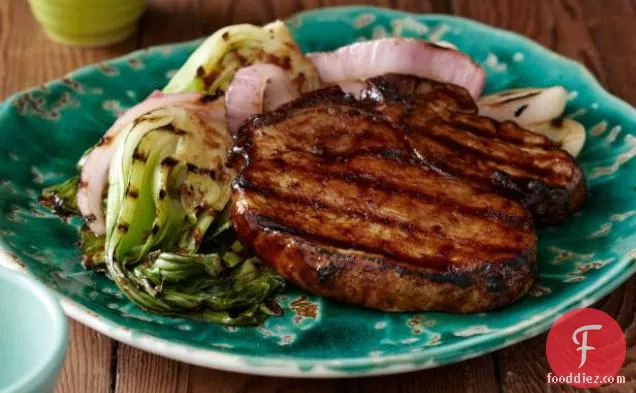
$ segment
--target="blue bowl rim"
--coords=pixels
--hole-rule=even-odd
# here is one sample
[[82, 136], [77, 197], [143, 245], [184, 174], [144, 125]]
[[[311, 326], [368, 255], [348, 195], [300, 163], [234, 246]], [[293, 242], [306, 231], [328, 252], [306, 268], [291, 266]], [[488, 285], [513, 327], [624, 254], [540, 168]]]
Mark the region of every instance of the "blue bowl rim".
[[52, 378], [56, 378], [64, 359], [68, 344], [68, 322], [56, 296], [43, 284], [21, 272], [0, 266], [0, 284], [9, 283], [21, 288], [26, 293], [30, 295], [43, 306], [51, 320], [50, 330], [54, 332], [51, 345], [40, 357], [38, 362], [32, 367], [20, 378], [1, 388], [4, 393], [17, 393], [28, 392], [46, 385]]

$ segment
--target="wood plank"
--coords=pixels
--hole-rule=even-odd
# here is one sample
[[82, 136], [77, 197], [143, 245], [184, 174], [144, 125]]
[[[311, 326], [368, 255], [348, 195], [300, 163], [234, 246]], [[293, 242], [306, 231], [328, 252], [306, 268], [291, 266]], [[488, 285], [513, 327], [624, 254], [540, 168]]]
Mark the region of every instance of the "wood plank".
[[600, 56], [588, 29], [577, 0], [546, 0], [536, 1], [514, 0], [489, 0], [477, 2], [468, 0], [452, 0], [452, 9], [456, 14], [474, 19], [485, 23], [516, 32], [529, 37], [546, 46], [564, 55], [582, 63], [595, 74], [604, 83], [605, 73], [600, 60]]
[[0, 46], [3, 50], [0, 56], [0, 87], [0, 99], [16, 91], [48, 81], [62, 76], [70, 71], [85, 65], [116, 57], [132, 51], [136, 46], [136, 37], [134, 36], [119, 44], [107, 48], [91, 49], [85, 49], [57, 44], [49, 40], [30, 13], [27, 1], [0, 1]]
[[163, 393], [187, 393], [189, 365], [171, 360], [139, 350], [124, 344], [120, 344], [117, 360], [117, 378], [114, 390], [117, 393], [138, 393], [142, 392]]
[[390, 393], [425, 392], [464, 393], [491, 392], [497, 392], [498, 388], [493, 360], [491, 355], [487, 355], [478, 358], [455, 364], [438, 368], [400, 375], [399, 377], [391, 376], [349, 380], [346, 386], [351, 386], [353, 391], [377, 393], [392, 392]]
[[80, 392], [109, 393], [111, 385], [114, 381], [111, 380], [111, 360], [114, 348], [114, 342], [110, 339], [83, 325], [78, 322], [70, 321], [70, 343], [63, 368], [57, 384], [56, 393], [73, 393]]
[[636, 18], [635, 3], [628, 0], [615, 0], [605, 3], [592, 0], [580, 0], [583, 13], [594, 42], [602, 54], [601, 61], [604, 69], [612, 71], [606, 74], [606, 82], [611, 91], [632, 104], [636, 104], [636, 59], [634, 55], [636, 48], [636, 33], [633, 22]]
[[233, 23], [245, 23], [264, 24], [277, 19], [286, 19], [291, 15], [304, 9], [329, 6], [354, 5], [372, 5], [396, 8], [409, 11], [426, 13], [433, 12], [449, 12], [450, 6], [448, 0], [431, 0], [427, 1], [411, 0], [304, 0], [300, 1], [280, 0], [257, 1], [247, 0], [225, 0], [194, 2], [190, 0], [152, 0], [149, 4], [147, 12], [141, 23], [139, 43], [141, 47], [188, 40], [210, 34], [219, 28]]
[[276, 392], [297, 393], [350, 392], [386, 393], [431, 392], [457, 393], [496, 392], [498, 387], [495, 377], [492, 359], [489, 355], [464, 362], [435, 369], [403, 374], [398, 377], [390, 376], [350, 379], [322, 380], [283, 378], [259, 377], [206, 369], [199, 367], [191, 367], [188, 393], [206, 393], [210, 392], [227, 393], [272, 393]]
[[255, 376], [221, 371], [192, 366], [190, 372], [190, 377], [188, 389], [188, 393], [251, 393], [255, 392], [262, 393], [273, 393], [277, 392], [294, 393], [318, 393], [329, 392], [338, 393], [347, 391], [342, 387], [344, 381], [336, 380], [306, 380], [290, 378], [275, 378]]
[[191, 40], [205, 36], [208, 31], [206, 26], [220, 24], [224, 18], [229, 1], [198, 2], [187, 0], [153, 0], [148, 3], [146, 12], [140, 23], [138, 46], [143, 48], [153, 45]]
[[[611, 90], [634, 103], [636, 99], [635, 85], [632, 77], [636, 63], [633, 57], [636, 36], [630, 26], [634, 13], [627, 1], [609, 2], [566, 0], [552, 0], [531, 2], [507, 0], [490, 0], [488, 4], [466, 0], [453, 0], [453, 10], [459, 14], [524, 34], [553, 49], [584, 64]], [[496, 356], [499, 361], [502, 388], [505, 393], [564, 392], [580, 391], [572, 387], [559, 385], [546, 385], [546, 375], [550, 370], [545, 353], [546, 333], [536, 338], [500, 351]], [[628, 343], [628, 357], [621, 373], [633, 380], [628, 384], [603, 387], [593, 391], [614, 392], [633, 392], [636, 388], [636, 342], [635, 311], [633, 296], [636, 278], [632, 278], [597, 306], [616, 318], [625, 330]]]

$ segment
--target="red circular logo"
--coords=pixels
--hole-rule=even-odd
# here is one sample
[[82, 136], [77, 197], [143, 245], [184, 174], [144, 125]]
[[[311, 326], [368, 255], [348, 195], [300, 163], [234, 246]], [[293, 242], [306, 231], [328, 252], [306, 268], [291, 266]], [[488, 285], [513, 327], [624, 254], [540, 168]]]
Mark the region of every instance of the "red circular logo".
[[626, 346], [625, 337], [622, 330], [616, 321], [607, 314], [599, 310], [588, 308], [583, 308], [570, 311], [557, 320], [549, 332], [546, 344], [546, 352], [548, 361], [554, 374], [549, 373], [547, 377], [549, 383], [563, 383], [582, 388], [589, 388], [615, 382], [617, 374], [623, 364], [626, 354]]

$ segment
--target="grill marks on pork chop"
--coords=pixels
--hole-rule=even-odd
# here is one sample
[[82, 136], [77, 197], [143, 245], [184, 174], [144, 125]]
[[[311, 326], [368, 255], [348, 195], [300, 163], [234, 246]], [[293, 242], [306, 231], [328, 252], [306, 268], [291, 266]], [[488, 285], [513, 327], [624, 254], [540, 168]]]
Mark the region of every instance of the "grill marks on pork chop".
[[[331, 181], [354, 182], [364, 189], [377, 189], [392, 194], [398, 194], [428, 203], [433, 203], [450, 211], [457, 211], [466, 215], [487, 218], [508, 225], [522, 227], [527, 224], [526, 212], [518, 205], [512, 204], [509, 199], [494, 198], [492, 194], [482, 193], [481, 198], [475, 198], [475, 189], [468, 187], [458, 187], [440, 188], [436, 176], [431, 176], [429, 169], [411, 165], [406, 166], [396, 161], [395, 157], [388, 158], [372, 153], [365, 153], [348, 159], [344, 162], [335, 162], [331, 160], [316, 161], [311, 153], [292, 151], [265, 162], [253, 171], [261, 176], [259, 170], [267, 171], [269, 177], [272, 168], [276, 167], [276, 176], [281, 176], [276, 180], [286, 180], [288, 171], [302, 171], [297, 175], [308, 176], [323, 185]], [[305, 185], [293, 178], [287, 184], [290, 190], [301, 188]], [[363, 199], [369, 203], [374, 203], [372, 198]]]
[[542, 223], [552, 223], [562, 221], [580, 208], [586, 193], [585, 181], [580, 169], [569, 154], [553, 145], [547, 138], [523, 129], [512, 122], [498, 122], [488, 118], [477, 116], [477, 108], [466, 91], [462, 94], [459, 87], [407, 76], [390, 75], [371, 79], [362, 94], [363, 99], [372, 104], [387, 117], [407, 130], [407, 140], [421, 161], [445, 173], [472, 181], [491, 190], [516, 198], [529, 208], [537, 220]]
[[[410, 135], [365, 104], [347, 98], [337, 89], [326, 89], [305, 96], [272, 113], [255, 117], [240, 129], [236, 151], [242, 174], [234, 182], [233, 219], [239, 238], [284, 276], [312, 292], [353, 303], [382, 309], [409, 310], [430, 309], [468, 311], [488, 309], [510, 302], [524, 292], [533, 280], [536, 237], [530, 215], [519, 203], [422, 164], [410, 146]], [[463, 283], [458, 290], [456, 276], [449, 280], [449, 271], [462, 276]], [[436, 104], [461, 106], [455, 98]], [[442, 92], [450, 97], [457, 93]]]

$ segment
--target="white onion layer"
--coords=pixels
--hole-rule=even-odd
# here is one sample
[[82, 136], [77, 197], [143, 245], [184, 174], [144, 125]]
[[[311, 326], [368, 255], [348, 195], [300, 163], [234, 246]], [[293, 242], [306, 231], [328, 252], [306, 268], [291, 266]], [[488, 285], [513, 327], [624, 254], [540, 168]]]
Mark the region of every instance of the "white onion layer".
[[567, 101], [567, 92], [563, 87], [559, 86], [545, 88], [534, 88], [514, 89], [500, 92], [490, 95], [482, 97], [478, 102], [479, 114], [500, 121], [514, 121], [522, 126], [549, 121], [561, 116], [565, 108]]
[[276, 109], [281, 105], [296, 98], [299, 94], [286, 71], [279, 67], [271, 64], [256, 64], [239, 69], [235, 74], [226, 92], [225, 99], [226, 116], [228, 128], [231, 133], [235, 133], [243, 121], [254, 114]]

